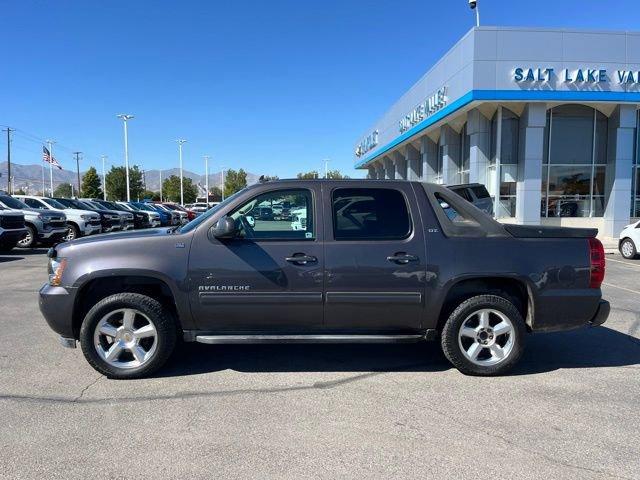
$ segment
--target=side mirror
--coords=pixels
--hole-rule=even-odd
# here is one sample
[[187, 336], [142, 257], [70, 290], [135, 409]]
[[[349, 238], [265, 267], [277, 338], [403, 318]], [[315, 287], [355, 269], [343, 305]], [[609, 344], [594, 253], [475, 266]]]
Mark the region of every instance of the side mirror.
[[237, 229], [235, 221], [232, 217], [224, 216], [219, 219], [217, 223], [213, 226], [212, 231], [213, 236], [218, 239], [228, 239], [236, 237], [237, 233]]

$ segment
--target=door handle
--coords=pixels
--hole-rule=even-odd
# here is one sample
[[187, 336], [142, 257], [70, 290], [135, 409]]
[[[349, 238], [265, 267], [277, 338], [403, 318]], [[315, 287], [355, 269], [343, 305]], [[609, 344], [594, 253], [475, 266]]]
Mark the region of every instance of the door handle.
[[414, 262], [420, 260], [417, 256], [400, 252], [395, 254], [387, 257], [387, 260], [399, 264], [407, 264], [410, 262]]
[[285, 258], [286, 261], [292, 263], [299, 265], [305, 265], [308, 263], [313, 263], [317, 262], [317, 258], [315, 256], [311, 256], [304, 254], [294, 254], [293, 256]]

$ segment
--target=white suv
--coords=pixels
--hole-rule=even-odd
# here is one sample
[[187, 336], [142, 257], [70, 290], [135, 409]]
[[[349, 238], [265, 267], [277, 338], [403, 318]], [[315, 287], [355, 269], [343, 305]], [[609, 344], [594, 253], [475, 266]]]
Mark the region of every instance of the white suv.
[[638, 221], [625, 227], [620, 234], [619, 241], [619, 251], [624, 258], [631, 259], [637, 258], [638, 254], [638, 250], [640, 247], [640, 221]]
[[75, 209], [67, 207], [54, 199], [46, 197], [23, 195], [13, 195], [34, 209], [63, 211], [67, 218], [67, 232], [64, 238], [66, 242], [80, 237], [98, 233], [101, 233], [101, 220], [98, 213], [88, 210]]

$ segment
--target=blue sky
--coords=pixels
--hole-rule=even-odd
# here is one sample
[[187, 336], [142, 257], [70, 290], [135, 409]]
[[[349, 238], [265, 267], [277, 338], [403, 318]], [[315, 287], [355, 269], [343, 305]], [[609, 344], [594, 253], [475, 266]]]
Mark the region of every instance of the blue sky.
[[[75, 169], [72, 150], [85, 151], [85, 165], [99, 166], [101, 153], [109, 156], [109, 164], [123, 163], [122, 126], [115, 114], [130, 113], [137, 115], [130, 123], [130, 160], [148, 169], [177, 167], [178, 159], [176, 139], [185, 137], [184, 168], [204, 174], [203, 154], [212, 155], [210, 170], [241, 167], [255, 173], [292, 177], [298, 172], [323, 168], [323, 159], [352, 177], [365, 175], [353, 169], [352, 149], [359, 136], [476, 22], [465, 0], [398, 0], [146, 1], [35, 1], [5, 2], [0, 23], [0, 44], [4, 45], [0, 79], [0, 124], [20, 129], [13, 140], [12, 160], [24, 164], [41, 162], [41, 145], [32, 137], [56, 139], [54, 153], [65, 169]], [[573, 27], [640, 31], [640, 11], [637, 1], [480, 0], [482, 25]], [[0, 159], [5, 161], [6, 139], [0, 138]]]

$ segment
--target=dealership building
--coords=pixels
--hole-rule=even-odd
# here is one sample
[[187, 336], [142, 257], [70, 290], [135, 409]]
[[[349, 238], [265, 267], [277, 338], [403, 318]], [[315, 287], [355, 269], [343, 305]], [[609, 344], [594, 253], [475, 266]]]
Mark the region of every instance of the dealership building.
[[445, 184], [483, 183], [493, 198], [495, 215], [500, 221], [533, 224], [598, 227], [601, 237], [616, 237], [624, 226], [640, 215], [640, 115], [640, 33], [530, 28], [478, 27], [468, 32], [359, 139], [355, 148], [356, 168], [367, 169], [369, 178], [415, 180]]

